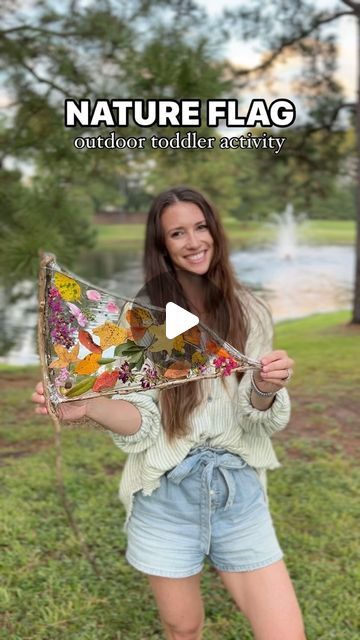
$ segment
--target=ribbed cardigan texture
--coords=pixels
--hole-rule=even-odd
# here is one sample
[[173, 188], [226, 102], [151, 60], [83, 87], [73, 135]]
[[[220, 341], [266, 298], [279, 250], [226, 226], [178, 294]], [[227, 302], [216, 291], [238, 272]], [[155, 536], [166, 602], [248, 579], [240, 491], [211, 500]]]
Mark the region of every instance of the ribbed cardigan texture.
[[[121, 436], [109, 430], [108, 433], [119, 448], [128, 454], [120, 482], [119, 497], [126, 510], [125, 533], [131, 515], [134, 492], [142, 490], [145, 495], [150, 495], [160, 484], [160, 478], [165, 472], [179, 464], [193, 447], [205, 443], [213, 447], [225, 448], [230, 452], [239, 455], [257, 471], [267, 497], [266, 470], [281, 467], [270, 440], [272, 433], [283, 429], [288, 423], [290, 416], [290, 400], [287, 390], [283, 388], [277, 392], [274, 402], [268, 410], [262, 411], [255, 409], [250, 403], [250, 372], [246, 372], [239, 384], [234, 374], [226, 377], [226, 390], [220, 379], [203, 380], [200, 384], [205, 387], [205, 400], [191, 415], [191, 433], [171, 444], [167, 440], [162, 424], [158, 401], [159, 391], [155, 389], [129, 394], [125, 396], [114, 395], [113, 399], [124, 399], [136, 405], [141, 414], [142, 420], [139, 430], [134, 434], [127, 436]], [[251, 358], [259, 359], [273, 350], [273, 327], [270, 314], [259, 303], [249, 300], [251, 326], [244, 353]]]

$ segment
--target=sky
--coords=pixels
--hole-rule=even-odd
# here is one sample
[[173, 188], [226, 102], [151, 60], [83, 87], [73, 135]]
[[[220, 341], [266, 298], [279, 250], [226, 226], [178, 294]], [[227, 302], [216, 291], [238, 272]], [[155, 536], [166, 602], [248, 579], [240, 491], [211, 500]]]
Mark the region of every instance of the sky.
[[[335, 22], [338, 36], [338, 63], [339, 67], [337, 78], [343, 86], [346, 98], [350, 101], [355, 101], [357, 70], [356, 66], [357, 50], [356, 37], [356, 21], [351, 17], [344, 17]], [[224, 54], [235, 64], [241, 63], [248, 67], [255, 66], [260, 60], [261, 55], [259, 51], [261, 46], [260, 41], [242, 42], [235, 34], [224, 50]], [[273, 95], [289, 97], [289, 81], [291, 77], [298, 69], [296, 61], [292, 58], [287, 60], [284, 64], [278, 65], [276, 69], [276, 81]], [[249, 6], [249, 0], [197, 0], [214, 18], [221, 13], [224, 8], [235, 8], [245, 4]], [[347, 8], [340, 0], [313, 0], [312, 4], [316, 7], [323, 9], [328, 9], [335, 5]], [[0, 91], [0, 108], [5, 107], [8, 101], [8, 97], [5, 86]], [[269, 98], [268, 89], [257, 84], [256, 89], [259, 97]], [[23, 0], [25, 6], [30, 5], [33, 0]]]
[[[338, 61], [339, 67], [337, 78], [343, 86], [346, 97], [351, 101], [355, 101], [357, 71], [356, 67], [357, 49], [356, 41], [357, 37], [355, 19], [351, 17], [343, 17], [334, 23], [338, 39]], [[246, 62], [244, 66], [250, 67], [254, 66], [260, 61], [259, 42], [241, 42], [235, 35], [230, 41], [225, 52], [227, 57], [234, 63]], [[243, 4], [249, 5], [249, 0], [198, 0], [199, 4], [203, 5], [211, 15], [215, 17], [220, 14], [224, 8], [236, 8]], [[286, 97], [289, 93], [289, 79], [296, 69], [296, 64], [293, 59], [278, 67], [278, 76], [283, 78], [282, 82], [278, 79], [274, 89], [277, 94], [281, 93]], [[313, 0], [313, 6], [322, 9], [328, 9], [336, 5], [348, 9], [341, 1], [327, 0]], [[266, 93], [265, 87], [261, 92]]]

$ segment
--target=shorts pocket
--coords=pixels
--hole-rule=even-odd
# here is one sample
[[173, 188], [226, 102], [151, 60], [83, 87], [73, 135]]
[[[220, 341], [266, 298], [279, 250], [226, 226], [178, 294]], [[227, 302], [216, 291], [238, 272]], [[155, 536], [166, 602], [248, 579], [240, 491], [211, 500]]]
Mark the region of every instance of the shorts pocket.
[[253, 467], [248, 465], [245, 467], [234, 471], [236, 486], [236, 496], [233, 503], [241, 503], [245, 510], [254, 506], [255, 502], [266, 503], [264, 488], [257, 473]]

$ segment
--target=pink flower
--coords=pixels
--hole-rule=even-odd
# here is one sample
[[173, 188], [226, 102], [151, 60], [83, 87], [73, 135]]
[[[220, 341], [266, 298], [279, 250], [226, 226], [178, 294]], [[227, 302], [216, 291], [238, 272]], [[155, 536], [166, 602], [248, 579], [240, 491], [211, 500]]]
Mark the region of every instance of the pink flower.
[[238, 363], [232, 358], [226, 358], [222, 356], [221, 356], [216, 359], [213, 362], [214, 365], [217, 373], [221, 373], [222, 375], [227, 376], [231, 375], [233, 369], [237, 368], [238, 367]]
[[117, 313], [119, 312], [119, 308], [113, 301], [109, 301], [106, 306], [106, 311], [110, 313]]
[[82, 312], [79, 307], [72, 303], [68, 302], [67, 305], [69, 308], [72, 314], [76, 318], [79, 325], [79, 326], [84, 327], [88, 324], [88, 320], [84, 314]]
[[57, 388], [64, 386], [64, 385], [67, 380], [69, 376], [68, 370], [65, 368], [61, 368], [58, 375], [55, 379], [55, 384]]
[[101, 294], [97, 291], [92, 289], [88, 289], [86, 292], [86, 295], [89, 300], [94, 301], [100, 301], [101, 299]]

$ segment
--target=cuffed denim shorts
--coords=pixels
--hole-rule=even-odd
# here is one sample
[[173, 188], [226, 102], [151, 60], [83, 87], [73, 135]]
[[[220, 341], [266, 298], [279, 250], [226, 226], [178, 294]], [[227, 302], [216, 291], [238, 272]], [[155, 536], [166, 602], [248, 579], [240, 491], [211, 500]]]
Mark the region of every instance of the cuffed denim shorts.
[[281, 559], [283, 555], [274, 528], [263, 487], [256, 471], [239, 456], [228, 452], [224, 449], [200, 446], [191, 450], [181, 463], [161, 477], [160, 485], [151, 495], [145, 496], [141, 490], [135, 493], [133, 507], [127, 529], [128, 539], [126, 558], [130, 565], [147, 574], [168, 577], [188, 577], [199, 573], [203, 568], [205, 558], [218, 570], [233, 572], [248, 571], [267, 566]]

